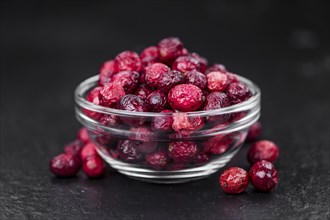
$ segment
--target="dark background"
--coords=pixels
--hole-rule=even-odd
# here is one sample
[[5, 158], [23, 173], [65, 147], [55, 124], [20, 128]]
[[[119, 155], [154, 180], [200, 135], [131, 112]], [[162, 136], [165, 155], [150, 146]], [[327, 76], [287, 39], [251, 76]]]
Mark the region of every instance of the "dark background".
[[[0, 189], [0, 219], [69, 219], [73, 218], [142, 219], [330, 219], [329, 202], [329, 73], [330, 69], [329, 30], [327, 23], [330, 18], [328, 1], [262, 1], [158, 2], [154, 1], [140, 2], [78, 1], [39, 1], [1, 1], [1, 108]], [[74, 179], [56, 179], [48, 170], [48, 162], [55, 155], [61, 152], [64, 144], [74, 139], [79, 125], [75, 118], [73, 92], [78, 83], [90, 76], [97, 74], [100, 64], [105, 60], [112, 58], [119, 52], [127, 49], [140, 51], [143, 47], [156, 44], [160, 39], [169, 36], [179, 36], [190, 51], [195, 51], [208, 58], [210, 63], [217, 62], [224, 63], [229, 70], [252, 79], [262, 88], [262, 109], [263, 137], [275, 141], [280, 147], [280, 157], [275, 164], [279, 172], [279, 186], [271, 193], [259, 193], [250, 186], [245, 193], [237, 196], [224, 195], [218, 184], [219, 172], [204, 180], [178, 185], [158, 185], [135, 181], [108, 169], [105, 179], [89, 180], [81, 173]], [[247, 143], [228, 166], [240, 166], [249, 170], [246, 154], [248, 147]]]

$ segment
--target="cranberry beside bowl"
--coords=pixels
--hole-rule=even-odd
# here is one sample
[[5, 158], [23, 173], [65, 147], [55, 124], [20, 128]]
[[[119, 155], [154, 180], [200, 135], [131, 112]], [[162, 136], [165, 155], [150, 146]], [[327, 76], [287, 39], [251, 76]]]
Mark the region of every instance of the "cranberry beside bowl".
[[[239, 81], [245, 84], [252, 93], [250, 98], [240, 103], [221, 108], [210, 110], [203, 110], [191, 112], [176, 112], [169, 110], [165, 110], [158, 112], [138, 112], [123, 110], [122, 109], [139, 107], [135, 96], [127, 96], [122, 103], [135, 103], [137, 106], [123, 106], [120, 110], [95, 104], [85, 97], [98, 85], [99, 76], [94, 76], [82, 82], [75, 90], [76, 112], [76, 117], [87, 129], [92, 140], [96, 144], [98, 153], [110, 166], [119, 172], [132, 178], [157, 183], [179, 183], [204, 178], [214, 173], [226, 165], [237, 152], [245, 141], [249, 127], [258, 120], [260, 113], [260, 90], [254, 83], [242, 76], [238, 76]], [[159, 94], [155, 94], [154, 98], [163, 99]]]

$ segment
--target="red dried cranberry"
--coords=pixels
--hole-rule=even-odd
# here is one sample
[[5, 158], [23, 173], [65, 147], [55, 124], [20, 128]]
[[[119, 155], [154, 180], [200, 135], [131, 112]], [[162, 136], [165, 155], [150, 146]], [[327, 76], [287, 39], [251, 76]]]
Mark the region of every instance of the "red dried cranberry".
[[181, 51], [181, 55], [188, 55], [189, 51], [185, 48], [184, 47]]
[[174, 119], [172, 126], [173, 129], [180, 134], [187, 136], [203, 128], [204, 126], [204, 121], [202, 117], [198, 116], [190, 116], [185, 113], [174, 113], [173, 116], [173, 121]]
[[145, 159], [147, 164], [147, 165], [157, 170], [159, 170], [165, 168], [169, 162], [169, 159], [166, 153], [167, 152], [159, 151], [147, 155]]
[[249, 176], [247, 172], [243, 169], [238, 167], [231, 167], [223, 172], [221, 176], [219, 182], [221, 187], [225, 193], [230, 194], [238, 194], [244, 191], [248, 187], [249, 183]]
[[162, 40], [158, 43], [158, 47], [159, 55], [160, 60], [166, 63], [171, 63], [178, 57], [182, 55], [183, 49], [183, 45], [180, 39], [173, 37], [169, 37]]
[[134, 92], [134, 91], [138, 85], [139, 81], [139, 73], [134, 71], [123, 71], [116, 73], [112, 78], [112, 83], [121, 85], [124, 89], [126, 93], [130, 93]]
[[171, 70], [170, 69], [170, 68], [164, 64], [160, 63], [154, 63], [146, 68], [146, 71], [145, 80], [147, 84], [148, 85], [152, 87], [157, 87], [159, 84], [159, 80], [162, 75]]
[[[153, 131], [160, 132], [164, 133], [172, 131], [172, 126], [174, 119], [173, 121], [172, 115], [163, 115], [165, 116], [161, 116], [155, 117], [152, 119], [151, 128]], [[164, 110], [160, 112], [165, 114], [169, 113], [173, 113], [173, 111], [171, 110]]]
[[139, 79], [139, 83], [142, 84], [146, 84], [145, 76], [146, 74], [144, 70], [143, 72], [141, 72]]
[[104, 85], [100, 91], [99, 92], [99, 96], [100, 104], [106, 107], [114, 107], [120, 98], [124, 96], [125, 95], [125, 91], [123, 87], [121, 85], [117, 84], [110, 83], [105, 85]]
[[80, 168], [80, 161], [78, 157], [70, 154], [60, 154], [52, 159], [49, 164], [50, 170], [53, 173], [57, 176], [60, 177], [72, 177], [76, 175]]
[[231, 100], [231, 101], [233, 104], [237, 104], [242, 102], [250, 98], [252, 95], [251, 91], [243, 84], [239, 82], [235, 82], [237, 83], [231, 83], [228, 87], [226, 93], [227, 91], [227, 94]]
[[174, 85], [185, 83], [185, 78], [179, 71], [171, 70], [173, 71], [169, 71], [160, 76], [160, 77], [158, 80], [157, 88], [165, 93], [169, 93], [168, 92]]
[[145, 84], [140, 84], [142, 85], [138, 85], [140, 86], [136, 89], [134, 94], [141, 98], [141, 99], [145, 100], [147, 97], [153, 90]]
[[251, 164], [253, 164], [261, 160], [266, 160], [272, 163], [276, 160], [279, 154], [279, 150], [276, 144], [270, 141], [266, 140], [261, 140], [263, 141], [258, 141], [253, 144], [249, 150], [248, 155], [248, 159]]
[[84, 173], [90, 178], [98, 178], [103, 176], [105, 172], [105, 164], [101, 157], [97, 155], [93, 156], [91, 156], [85, 159], [83, 162], [82, 168]]
[[167, 99], [163, 92], [162, 92], [158, 90], [153, 92], [148, 95], [145, 101], [147, 107], [150, 112], [159, 112], [165, 109], [167, 103]]
[[208, 154], [204, 152], [200, 152], [197, 156], [196, 160], [194, 161], [198, 164], [204, 164], [211, 160], [211, 156]]
[[82, 160], [84, 160], [88, 157], [98, 155], [97, 153], [95, 144], [92, 142], [90, 142], [86, 144], [81, 151], [80, 156]]
[[261, 136], [262, 129], [261, 124], [260, 122], [256, 122], [250, 126], [247, 137], [247, 141], [251, 141], [255, 140], [259, 137]]
[[114, 61], [113, 60], [109, 60], [109, 61], [104, 62], [100, 69], [99, 74], [99, 78], [98, 83], [101, 87], [102, 86], [110, 82], [111, 80], [112, 75], [115, 73], [114, 65]]
[[234, 141], [234, 139], [231, 134], [227, 135], [225, 135], [219, 134], [221, 135], [217, 135], [207, 140], [203, 143], [204, 151], [205, 152], [215, 155], [217, 155], [225, 153]]
[[233, 122], [234, 122], [238, 121], [242, 119], [246, 116], [246, 112], [234, 112], [236, 113], [231, 113], [231, 116], [229, 121], [232, 123]]
[[172, 65], [172, 69], [175, 70], [179, 71], [185, 75], [186, 75], [186, 73], [192, 70], [196, 70], [202, 72], [203, 68], [201, 67], [202, 65], [197, 59], [191, 56], [180, 56], [174, 61]]
[[183, 112], [194, 111], [198, 109], [203, 105], [204, 99], [203, 93], [200, 88], [194, 85], [188, 84], [181, 84], [174, 86], [169, 92], [168, 97], [168, 101], [172, 108], [176, 110], [183, 111]]
[[67, 154], [71, 154], [71, 155], [80, 157], [80, 154], [82, 149], [84, 145], [84, 143], [80, 140], [76, 140], [72, 142], [71, 142], [65, 146], [64, 151]]
[[115, 71], [117, 72], [122, 71], [129, 70], [138, 72], [140, 71], [142, 66], [141, 61], [138, 54], [134, 52], [130, 51], [123, 51], [115, 57], [114, 62]]
[[210, 92], [221, 92], [225, 90], [228, 84], [228, 78], [226, 74], [219, 71], [213, 71], [215, 72], [211, 72], [206, 75], [207, 79], [207, 87]]
[[250, 180], [253, 186], [257, 189], [264, 192], [270, 191], [276, 187], [278, 183], [278, 176], [277, 171], [273, 164], [270, 162], [263, 160], [254, 164], [250, 169], [249, 174]]
[[117, 127], [119, 124], [119, 117], [117, 115], [109, 114], [103, 114], [101, 118], [99, 120], [100, 123], [105, 126], [110, 127]]
[[[135, 112], [147, 112], [147, 108], [144, 101], [139, 97], [135, 95], [129, 94], [124, 96], [119, 100], [117, 105], [118, 109]], [[131, 126], [136, 127], [143, 125], [144, 121], [145, 120], [141, 117], [135, 117], [135, 118], [127, 116], [122, 116], [120, 117], [123, 122]]]
[[183, 163], [178, 163], [174, 162], [176, 163], [172, 163], [168, 165], [167, 170], [172, 171], [174, 171], [181, 170], [185, 168], [185, 164]]
[[203, 90], [204, 90], [207, 84], [207, 81], [205, 75], [200, 72], [196, 70], [190, 70], [186, 75], [186, 77], [187, 83], [192, 84], [198, 87]]
[[77, 134], [78, 139], [82, 142], [85, 143], [89, 142], [90, 140], [89, 133], [88, 135], [88, 131], [85, 127], [81, 127], [83, 128], [80, 128]]
[[223, 73], [226, 73], [227, 71], [224, 65], [220, 64], [216, 64], [218, 63], [214, 64], [206, 70], [205, 74], [207, 74], [211, 72], [219, 71]]
[[[224, 93], [220, 92], [211, 92], [206, 98], [206, 99], [203, 110], [207, 111], [210, 110], [218, 109], [230, 106], [231, 104], [229, 97]], [[230, 116], [230, 114], [222, 114], [224, 115], [220, 115], [207, 117], [207, 120], [210, 121], [221, 123], [225, 122], [225, 121], [229, 120]]]
[[147, 142], [154, 140], [155, 136], [155, 134], [147, 127], [143, 127], [143, 126], [141, 127], [135, 127], [137, 128], [132, 127], [129, 134], [129, 139], [132, 140]]
[[157, 60], [159, 55], [158, 48], [155, 46], [151, 46], [146, 48], [141, 52], [140, 57], [140, 59], [143, 61], [145, 58]]
[[[95, 87], [89, 92], [86, 98], [86, 100], [93, 103], [93, 104], [100, 105], [99, 94], [99, 93], [102, 88], [103, 87]], [[85, 115], [93, 119], [97, 120], [103, 114], [100, 114], [100, 113], [85, 109], [82, 109]]]
[[195, 53], [190, 53], [192, 54], [188, 54], [198, 60], [200, 64], [199, 63], [199, 68], [200, 72], [204, 74], [206, 70], [208, 63], [207, 59], [203, 57], [202, 58], [199, 54]]
[[177, 162], [190, 162], [197, 158], [198, 152], [198, 148], [196, 144], [196, 143], [189, 141], [176, 141], [178, 142], [173, 142], [169, 143], [168, 150], [168, 154], [170, 158]]
[[143, 159], [143, 155], [136, 149], [136, 141], [124, 140], [120, 140], [117, 147], [118, 154], [120, 159], [127, 162], [135, 162], [140, 161]]
[[230, 72], [226, 72], [227, 77], [228, 81], [228, 85], [232, 83], [239, 82], [238, 78], [236, 74]]

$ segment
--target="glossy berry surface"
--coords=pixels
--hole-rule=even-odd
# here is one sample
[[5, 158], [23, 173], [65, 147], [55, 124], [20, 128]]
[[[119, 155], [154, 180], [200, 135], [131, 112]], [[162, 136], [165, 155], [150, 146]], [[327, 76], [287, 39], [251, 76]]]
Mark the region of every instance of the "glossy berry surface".
[[228, 78], [226, 74], [219, 71], [213, 71], [215, 72], [211, 72], [206, 75], [207, 79], [207, 87], [210, 92], [221, 92], [225, 90], [228, 84]]
[[198, 60], [199, 64], [199, 68], [198, 68], [200, 72], [204, 74], [208, 65], [208, 62], [206, 58], [200, 56], [199, 54], [195, 53], [190, 53], [192, 54], [188, 54], [191, 56], [197, 60]]
[[186, 75], [186, 73], [192, 70], [202, 71], [201, 64], [197, 59], [191, 56], [180, 56], [174, 61], [172, 65], [172, 69], [175, 70], [179, 71], [185, 75]]
[[234, 83], [231, 83], [228, 87], [226, 91], [227, 94], [231, 100], [231, 101], [233, 104], [237, 104], [242, 102], [250, 98], [252, 95], [251, 91], [243, 84], [238, 82]]
[[104, 62], [100, 69], [99, 74], [99, 78], [98, 83], [101, 87], [102, 86], [110, 82], [113, 74], [115, 73], [114, 62], [113, 60], [109, 60], [109, 61]]
[[220, 71], [218, 72], [226, 73], [227, 71], [224, 65], [216, 63], [217, 64], [214, 64], [206, 70], [205, 74], [207, 74], [211, 72]]
[[219, 183], [224, 192], [228, 194], [238, 194], [244, 191], [248, 187], [249, 183], [249, 175], [244, 169], [237, 167], [231, 167], [223, 172], [220, 177]]
[[90, 142], [86, 144], [82, 149], [80, 155], [81, 159], [84, 160], [88, 157], [98, 155], [97, 153], [95, 144], [92, 142]]
[[262, 127], [260, 122], [255, 122], [254, 125], [253, 123], [249, 129], [247, 136], [247, 141], [251, 141], [255, 140], [261, 136], [262, 131]]
[[99, 97], [100, 103], [102, 106], [109, 107], [114, 107], [120, 98], [121, 98], [126, 94], [124, 89], [121, 85], [117, 84], [109, 83], [102, 87], [99, 92]]
[[185, 113], [174, 113], [173, 116], [173, 121], [172, 128], [179, 134], [183, 134], [181, 135], [187, 136], [203, 128], [205, 124], [204, 121], [203, 117], [197, 116], [189, 116]]
[[113, 76], [111, 82], [114, 84], [118, 84], [122, 86], [124, 88], [125, 92], [126, 93], [130, 93], [134, 92], [138, 85], [140, 76], [138, 72], [134, 71], [122, 71], [120, 72], [119, 72], [114, 75]]
[[173, 159], [176, 162], [190, 162], [197, 158], [198, 152], [198, 148], [195, 142], [187, 141], [176, 141], [178, 142], [173, 142], [169, 143], [168, 148], [168, 153], [169, 157]]
[[82, 164], [82, 169], [85, 174], [90, 178], [98, 178], [103, 176], [105, 172], [105, 164], [101, 157], [97, 155], [96, 156], [92, 156], [85, 159]]
[[145, 80], [148, 86], [157, 88], [159, 85], [160, 78], [167, 72], [170, 71], [170, 68], [166, 65], [162, 63], [154, 63], [147, 67], [145, 71]]
[[124, 161], [129, 162], [135, 162], [140, 161], [143, 159], [143, 155], [137, 150], [135, 144], [136, 146], [135, 141], [126, 140], [122, 140], [120, 141], [119, 142], [117, 148], [119, 158]]
[[145, 159], [147, 165], [155, 169], [159, 170], [164, 168], [168, 165], [169, 161], [169, 159], [166, 153], [167, 152], [162, 151], [158, 151], [147, 155]]
[[159, 56], [160, 60], [166, 63], [172, 63], [175, 59], [183, 54], [183, 44], [180, 40], [179, 38], [171, 37], [167, 38], [166, 38], [160, 41], [157, 46], [158, 46]]
[[124, 96], [119, 100], [117, 107], [118, 107], [118, 109], [130, 111], [137, 112], [146, 112], [147, 110], [147, 109], [143, 100], [139, 97], [135, 95], [129, 94]]
[[[164, 133], [172, 131], [172, 126], [174, 121], [172, 117], [172, 115], [163, 115], [165, 116], [160, 116], [152, 118], [151, 129], [156, 132]], [[160, 112], [163, 113], [168, 113], [170, 114], [174, 112], [171, 110], [164, 110]]]
[[140, 84], [142, 85], [139, 85], [137, 89], [136, 89], [134, 94], [141, 98], [141, 99], [145, 100], [150, 93], [154, 91], [151, 88], [145, 84]]
[[69, 143], [65, 146], [64, 151], [67, 154], [72, 154], [70, 155], [80, 157], [80, 154], [82, 149], [84, 145], [84, 144], [85, 143], [80, 140], [76, 140], [74, 141]]
[[207, 80], [205, 76], [205, 75], [200, 72], [196, 70], [190, 70], [186, 75], [186, 82], [188, 83], [196, 86], [203, 90], [205, 88], [207, 84]]
[[90, 136], [89, 138], [88, 130], [84, 127], [83, 127], [79, 129], [77, 133], [77, 137], [81, 142], [86, 143], [90, 141]]
[[49, 164], [50, 170], [52, 173], [59, 177], [72, 177], [76, 175], [80, 168], [80, 163], [79, 158], [70, 154], [61, 154], [57, 156], [56, 156], [51, 160]]
[[130, 51], [123, 51], [115, 57], [114, 62], [114, 67], [116, 72], [118, 72], [128, 70], [139, 72], [141, 70], [142, 64], [138, 54], [134, 52]]
[[251, 164], [253, 164], [259, 161], [264, 160], [268, 161], [272, 163], [275, 162], [278, 157], [279, 153], [279, 150], [276, 144], [270, 141], [266, 140], [262, 140], [254, 143], [251, 147], [248, 152], [248, 159]]
[[169, 90], [176, 85], [181, 84], [186, 82], [185, 77], [178, 71], [173, 70], [171, 71], [165, 72], [159, 79], [157, 85], [157, 89], [163, 91], [164, 93], [168, 93]]
[[165, 109], [166, 107], [167, 102], [167, 98], [164, 93], [158, 90], [149, 94], [146, 99], [145, 102], [149, 112], [159, 112]]
[[[103, 87], [95, 87], [90, 91], [86, 97], [86, 100], [93, 103], [93, 104], [100, 105], [99, 94], [99, 93], [102, 88]], [[89, 117], [97, 120], [100, 116], [101, 118], [101, 114], [97, 112], [85, 109], [81, 110]]]
[[272, 163], [264, 160], [263, 160], [254, 164], [250, 169], [249, 173], [250, 181], [255, 188], [261, 191], [266, 192], [270, 191], [276, 187], [278, 183], [278, 176], [277, 171], [276, 169]]

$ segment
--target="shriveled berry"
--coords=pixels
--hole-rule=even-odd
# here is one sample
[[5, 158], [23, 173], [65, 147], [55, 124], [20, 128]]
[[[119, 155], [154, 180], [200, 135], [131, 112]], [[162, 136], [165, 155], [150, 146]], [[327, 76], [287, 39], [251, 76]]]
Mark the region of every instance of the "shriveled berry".
[[139, 82], [141, 84], [146, 84], [145, 75], [146, 75], [145, 70], [140, 73]]
[[86, 158], [83, 162], [82, 169], [85, 174], [90, 178], [98, 178], [103, 176], [105, 172], [105, 164], [101, 157], [97, 155]]
[[141, 52], [140, 57], [141, 61], [142, 60], [146, 58], [151, 59], [157, 60], [159, 56], [158, 48], [155, 46], [151, 46], [146, 48]]
[[238, 78], [236, 74], [230, 72], [226, 72], [227, 77], [228, 81], [228, 85], [232, 83], [239, 82]]
[[49, 164], [50, 170], [53, 173], [57, 176], [60, 177], [72, 177], [76, 175], [80, 168], [80, 161], [78, 157], [70, 154], [60, 154], [52, 159]]
[[261, 124], [260, 122], [256, 122], [250, 126], [247, 137], [247, 141], [251, 141], [255, 140], [259, 137], [261, 136], [262, 129]]
[[270, 141], [266, 140], [262, 140], [254, 143], [249, 150], [248, 155], [248, 159], [251, 164], [253, 164], [261, 160], [265, 160], [271, 162], [271, 163], [275, 162], [279, 154], [279, 150], [276, 144]]
[[118, 84], [109, 83], [105, 85], [104, 85], [100, 91], [99, 92], [99, 97], [100, 103], [102, 106], [109, 107], [113, 107], [117, 104], [118, 100], [124, 96], [125, 95], [125, 91], [123, 87], [122, 86]]
[[[100, 105], [99, 94], [99, 93], [102, 88], [103, 87], [95, 87], [90, 91], [86, 97], [86, 100], [93, 103], [93, 104]], [[102, 114], [97, 112], [85, 109], [82, 109], [85, 115], [91, 118], [96, 120], [101, 117]]]
[[114, 62], [113, 60], [109, 60], [109, 61], [104, 62], [100, 69], [99, 74], [99, 78], [98, 83], [101, 87], [102, 86], [110, 82], [111, 82], [112, 75], [115, 73]]
[[112, 79], [112, 83], [121, 85], [124, 89], [126, 93], [132, 93], [137, 87], [139, 82], [139, 78], [140, 76], [138, 72], [134, 71], [121, 71], [113, 75]]
[[169, 161], [169, 159], [166, 153], [167, 152], [162, 151], [158, 151], [147, 155], [145, 159], [148, 166], [152, 167], [154, 169], [159, 170], [164, 168], [168, 165]]
[[157, 85], [158, 90], [160, 90], [164, 92], [164, 93], [168, 93], [169, 90], [176, 85], [185, 83], [185, 78], [179, 71], [174, 70], [166, 72], [159, 77]]
[[205, 98], [201, 89], [194, 85], [188, 84], [181, 84], [174, 86], [169, 92], [168, 97], [168, 101], [172, 108], [176, 110], [183, 111], [183, 112], [194, 111], [200, 108], [203, 104]]
[[249, 183], [249, 175], [244, 169], [237, 167], [231, 167], [223, 172], [220, 177], [219, 182], [221, 187], [225, 193], [230, 194], [238, 194], [244, 191], [248, 187]]
[[114, 62], [114, 67], [116, 72], [118, 72], [128, 70], [139, 72], [140, 71], [142, 66], [141, 61], [138, 54], [132, 51], [123, 51], [115, 57]]
[[134, 94], [141, 98], [141, 99], [145, 100], [147, 97], [153, 90], [145, 84], [140, 84], [142, 85], [139, 85], [137, 89], [136, 89]]
[[166, 115], [174, 112], [171, 110], [164, 110], [160, 112], [166, 114], [163, 116], [153, 117], [151, 124], [151, 129], [154, 131], [164, 133], [172, 131], [172, 126], [174, 119], [173, 121], [172, 115]]
[[145, 76], [145, 80], [148, 86], [154, 87], [158, 87], [159, 83], [160, 77], [167, 72], [170, 71], [170, 68], [164, 64], [160, 63], [156, 63], [149, 65], [145, 70], [146, 74]]
[[189, 141], [176, 141], [178, 142], [173, 142], [169, 143], [168, 150], [168, 154], [170, 158], [177, 162], [190, 162], [197, 158], [198, 152], [198, 148], [195, 142]]
[[98, 155], [97, 153], [95, 144], [92, 142], [90, 142], [86, 144], [82, 149], [80, 155], [81, 159], [84, 160], [88, 157]]
[[187, 136], [203, 128], [205, 123], [203, 117], [197, 116], [190, 116], [185, 113], [174, 113], [173, 116], [173, 121], [172, 128], [177, 132], [182, 135]]
[[65, 146], [64, 151], [66, 154], [70, 154], [74, 156], [80, 157], [80, 154], [82, 149], [84, 145], [84, 144], [85, 143], [80, 140], [76, 140], [74, 141], [69, 143]]
[[277, 171], [273, 164], [270, 162], [263, 160], [261, 160], [253, 165], [250, 169], [249, 173], [250, 181], [255, 188], [261, 191], [266, 192], [270, 191], [276, 187], [278, 183], [278, 176]]
[[210, 138], [203, 143], [204, 151], [205, 152], [210, 153], [208, 154], [219, 155], [225, 153], [234, 141], [234, 139], [231, 134], [225, 135], [220, 134]]
[[200, 164], [204, 164], [211, 160], [211, 156], [208, 154], [204, 152], [199, 152], [195, 161], [195, 163]]
[[195, 58], [191, 56], [180, 56], [174, 61], [172, 65], [172, 69], [175, 70], [179, 71], [185, 75], [186, 75], [186, 73], [192, 70], [203, 71], [202, 64]]
[[210, 92], [221, 92], [225, 90], [228, 84], [228, 78], [226, 74], [219, 71], [215, 71], [211, 72], [206, 75], [207, 79], [207, 87]]
[[200, 72], [196, 70], [190, 70], [186, 75], [186, 82], [190, 84], [192, 84], [198, 87], [203, 90], [204, 90], [207, 84], [207, 81], [205, 75]]
[[[225, 93], [219, 92], [211, 92], [206, 98], [206, 100], [203, 109], [205, 111], [218, 109], [230, 106], [231, 104], [231, 102], [229, 98]], [[215, 122], [222, 123], [230, 119], [230, 114], [221, 114], [223, 115], [211, 116], [207, 117], [207, 120], [210, 121]]]
[[227, 71], [224, 65], [220, 64], [216, 64], [218, 63], [214, 64], [206, 70], [205, 74], [207, 74], [211, 72], [219, 71], [223, 73], [226, 73]]
[[159, 112], [165, 109], [167, 103], [167, 99], [163, 92], [160, 91], [160, 89], [149, 94], [146, 99], [145, 102], [148, 109], [148, 111], [153, 112]]
[[161, 61], [168, 63], [172, 63], [177, 57], [181, 56], [184, 51], [183, 50], [183, 43], [179, 40], [181, 39], [173, 37], [169, 37], [160, 41], [158, 44], [159, 57]]
[[[118, 101], [117, 108], [123, 110], [135, 112], [147, 112], [147, 108], [144, 101], [139, 97], [135, 95], [129, 94], [124, 96]], [[120, 117], [123, 122], [131, 126], [136, 127], [143, 125], [144, 121], [145, 120], [141, 117], [135, 117], [135, 118], [127, 116], [122, 116]]]
[[243, 84], [239, 82], [235, 82], [237, 83], [231, 83], [228, 87], [226, 91], [227, 94], [231, 100], [231, 101], [233, 104], [237, 104], [242, 102], [250, 98], [252, 95], [251, 91]]
[[135, 162], [140, 161], [143, 159], [143, 155], [136, 149], [136, 141], [124, 140], [120, 140], [117, 147], [118, 155], [121, 160], [128, 162]]
[[90, 139], [87, 128], [83, 127], [79, 129], [77, 134], [77, 138], [82, 142], [85, 144], [86, 143], [90, 141]]
[[101, 118], [99, 120], [100, 123], [105, 126], [110, 127], [117, 127], [119, 124], [119, 117], [117, 115], [111, 114], [103, 114]]
[[132, 140], [147, 142], [151, 141], [155, 139], [155, 135], [153, 131], [149, 130], [151, 129], [145, 126], [140, 126], [142, 127], [132, 127], [129, 134], [129, 139]]
[[188, 54], [198, 60], [200, 64], [199, 65], [199, 71], [204, 74], [208, 65], [208, 62], [206, 58], [200, 56], [199, 54], [195, 53], [190, 53], [192, 54]]

